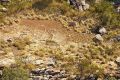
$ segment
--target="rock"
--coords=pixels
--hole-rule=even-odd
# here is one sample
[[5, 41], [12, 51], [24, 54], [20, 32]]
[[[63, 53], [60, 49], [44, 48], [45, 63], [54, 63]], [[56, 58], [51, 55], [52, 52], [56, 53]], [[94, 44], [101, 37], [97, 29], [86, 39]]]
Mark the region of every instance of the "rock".
[[14, 21], [15, 23], [19, 23], [20, 20], [19, 19], [15, 19]]
[[45, 62], [42, 60], [35, 60], [33, 63], [33, 64], [38, 65], [43, 64]]
[[120, 35], [119, 35], [115, 37], [112, 39], [119, 42], [120, 40]]
[[96, 37], [95, 38], [99, 41], [103, 41], [104, 40], [100, 34], [98, 34], [94, 36]]
[[98, 76], [96, 75], [90, 74], [92, 75], [88, 76], [89, 77], [85, 80], [98, 80]]
[[80, 2], [82, 6], [85, 6], [86, 4], [85, 0], [81, 0]]
[[120, 13], [120, 6], [117, 8], [117, 12]]
[[116, 60], [116, 61], [120, 66], [120, 58], [119, 56]]
[[[36, 60], [39, 60], [40, 59], [36, 56], [29, 54], [27, 54], [23, 57], [22, 61], [26, 63], [29, 63], [36, 64]], [[38, 61], [38, 62], [39, 62], [40, 61]]]
[[81, 4], [79, 7], [79, 11], [83, 11], [83, 8]]
[[52, 58], [47, 58], [45, 63], [49, 66], [54, 66], [55, 64], [55, 60]]
[[102, 34], [108, 33], [107, 32], [107, 30], [103, 27], [99, 29], [99, 33]]
[[81, 77], [77, 75], [76, 76], [74, 80], [81, 80]]
[[16, 63], [14, 58], [3, 58], [5, 59], [0, 59], [0, 65], [5, 66], [10, 66], [11, 64], [15, 64]]
[[[31, 77], [36, 76], [36, 77], [44, 75], [44, 78], [47, 78], [47, 80], [50, 80], [48, 79], [52, 80], [56, 80], [57, 77], [57, 79], [60, 78], [61, 79], [66, 78], [65, 75], [66, 74], [61, 71], [57, 69], [51, 68], [44, 68], [42, 69], [36, 69], [31, 71], [32, 74]], [[41, 78], [40, 77], [40, 79], [41, 79]]]
[[64, 79], [60, 79], [63, 80], [69, 80], [66, 78], [62, 78]]
[[42, 75], [45, 73], [46, 69], [44, 68], [45, 69], [41, 69], [37, 68], [37, 69], [32, 70], [31, 73], [33, 76], [37, 76]]
[[76, 25], [76, 23], [74, 22], [68, 22], [68, 26], [73, 27], [77, 26]]
[[68, 0], [68, 2], [69, 4], [74, 6], [75, 8], [77, 4], [76, 0]]
[[85, 10], [89, 9], [90, 5], [89, 4], [85, 4], [83, 7], [83, 10]]
[[8, 11], [8, 9], [4, 7], [1, 9], [1, 11], [6, 12]]
[[7, 38], [7, 42], [11, 43], [12, 41], [13, 43], [13, 39], [9, 38], [8, 40]]
[[0, 72], [0, 77], [1, 77], [3, 73], [1, 69]]

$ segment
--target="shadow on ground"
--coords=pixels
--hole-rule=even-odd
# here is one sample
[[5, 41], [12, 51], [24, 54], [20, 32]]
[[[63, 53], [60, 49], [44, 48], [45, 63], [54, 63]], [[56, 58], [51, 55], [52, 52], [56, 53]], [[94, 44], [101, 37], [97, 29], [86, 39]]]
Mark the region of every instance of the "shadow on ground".
[[48, 7], [51, 2], [52, 4], [52, 0], [38, 0], [40, 1], [35, 2], [32, 7], [36, 9], [42, 10]]

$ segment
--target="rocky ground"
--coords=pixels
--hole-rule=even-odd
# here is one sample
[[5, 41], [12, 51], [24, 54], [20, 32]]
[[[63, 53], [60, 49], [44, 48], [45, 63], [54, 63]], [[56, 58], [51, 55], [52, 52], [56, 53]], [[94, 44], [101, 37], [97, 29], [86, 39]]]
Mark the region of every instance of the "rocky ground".
[[[30, 73], [30, 79], [33, 80], [61, 80], [66, 80], [71, 77], [74, 80], [79, 80], [81, 79], [76, 79], [76, 75], [74, 75], [75, 66], [72, 71], [68, 71], [63, 67], [62, 69], [63, 64], [64, 65], [69, 64], [69, 61], [74, 61], [79, 56], [80, 59], [89, 58], [90, 56], [94, 59], [91, 59], [93, 64], [100, 65], [98, 66], [104, 68], [106, 73], [108, 73], [112, 76], [117, 73], [117, 74], [120, 79], [120, 74], [118, 68], [118, 64], [116, 64], [115, 60], [118, 59], [117, 62], [120, 63], [120, 60], [118, 56], [117, 57], [115, 56], [111, 58], [111, 56], [100, 54], [99, 50], [97, 51], [96, 49], [101, 49], [105, 54], [105, 49], [104, 51], [103, 46], [106, 48], [110, 49], [113, 44], [108, 42], [104, 42], [104, 41], [100, 39], [104, 37], [98, 36], [96, 37], [98, 41], [102, 44], [102, 47], [98, 45], [96, 47], [96, 45], [93, 40], [95, 38], [95, 34], [91, 32], [87, 26], [88, 25], [92, 25], [92, 19], [87, 20], [82, 22], [86, 27], [82, 27], [68, 18], [64, 16], [58, 15], [60, 16], [52, 15], [47, 16], [37, 15], [32, 15], [26, 14], [28, 15], [20, 15], [16, 17], [8, 17], [4, 24], [1, 24], [0, 29], [0, 66], [9, 66], [13, 64], [17, 63], [17, 60], [22, 60], [20, 61], [26, 64], [27, 64], [30, 69], [32, 68], [31, 72]], [[95, 80], [93, 76], [91, 75], [89, 80]], [[73, 67], [71, 63], [69, 68], [69, 66], [66, 66], [68, 70], [71, 66]], [[118, 47], [117, 49], [117, 53], [119, 53], [120, 51]], [[106, 57], [110, 60], [107, 60], [103, 57]], [[90, 54], [92, 53], [89, 51], [91, 51], [95, 54]], [[32, 65], [36, 66], [38, 67], [32, 67], [34, 66]], [[90, 24], [86, 24], [86, 22]], [[95, 55], [96, 56], [93, 56], [91, 55]], [[84, 77], [83, 80], [85, 80]], [[69, 20], [64, 20], [67, 19]]]

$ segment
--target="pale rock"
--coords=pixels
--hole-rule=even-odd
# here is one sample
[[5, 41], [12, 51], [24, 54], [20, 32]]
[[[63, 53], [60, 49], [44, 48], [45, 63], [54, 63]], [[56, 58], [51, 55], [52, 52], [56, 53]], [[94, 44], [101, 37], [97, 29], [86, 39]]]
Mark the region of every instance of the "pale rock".
[[25, 55], [25, 57], [23, 57], [22, 61], [28, 63], [33, 63], [33, 65], [35, 61], [38, 60], [38, 57], [30, 54], [26, 54], [28, 55]]
[[85, 4], [83, 7], [83, 10], [85, 10], [89, 9], [90, 5], [89, 4]]
[[81, 4], [79, 7], [79, 11], [83, 11], [83, 8]]
[[35, 65], [39, 65], [44, 63], [44, 61], [42, 60], [35, 60], [34, 63]]
[[103, 27], [99, 29], [99, 33], [102, 34], [108, 33], [107, 32], [107, 30]]
[[116, 60], [116, 62], [120, 64], [120, 58], [119, 56]]
[[63, 78], [60, 80], [67, 80], [67, 78]]
[[104, 40], [100, 34], [96, 34], [98, 35], [95, 35], [95, 38], [100, 41], [103, 41]]
[[117, 8], [117, 12], [120, 13], [120, 6]]
[[9, 59], [11, 58], [3, 58], [5, 59], [0, 59], [0, 65], [5, 66], [10, 66], [11, 64], [15, 64], [16, 63], [14, 58]]
[[3, 73], [1, 69], [0, 71], [0, 75], [1, 77]]
[[82, 6], [86, 5], [86, 4], [85, 0], [81, 0], [81, 5], [84, 5]]
[[46, 58], [45, 64], [46, 63], [48, 65], [55, 65], [55, 62], [53, 58]]
[[8, 11], [8, 9], [4, 7], [0, 10], [2, 10], [4, 12]]

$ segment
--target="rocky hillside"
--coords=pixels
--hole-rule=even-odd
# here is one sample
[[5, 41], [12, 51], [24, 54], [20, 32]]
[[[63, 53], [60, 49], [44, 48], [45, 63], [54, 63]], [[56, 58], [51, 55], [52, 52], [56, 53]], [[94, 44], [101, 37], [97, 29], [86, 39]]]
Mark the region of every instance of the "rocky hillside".
[[120, 21], [120, 17], [119, 10], [118, 2], [114, 2], [110, 0], [103, 0], [105, 1], [99, 0], [81, 0], [77, 3], [79, 3], [79, 7], [73, 4], [71, 4], [65, 0], [33, 0], [35, 1], [29, 0], [21, 0], [23, 1], [15, 0], [11, 0], [6, 3], [2, 2], [1, 6], [0, 19], [0, 80], [119, 80], [120, 78]]

